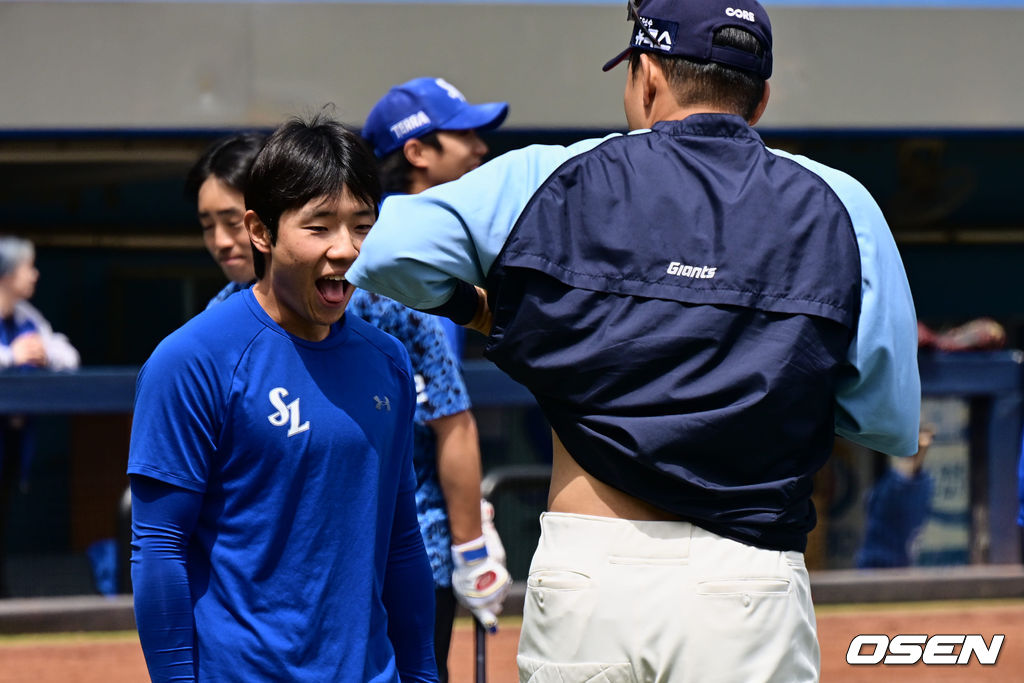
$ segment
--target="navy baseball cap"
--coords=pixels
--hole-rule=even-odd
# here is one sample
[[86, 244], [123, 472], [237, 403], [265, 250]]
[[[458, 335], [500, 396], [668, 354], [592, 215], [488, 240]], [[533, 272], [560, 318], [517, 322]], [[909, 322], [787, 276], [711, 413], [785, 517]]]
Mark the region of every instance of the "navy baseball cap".
[[[604, 65], [603, 70], [608, 71], [627, 58], [633, 49], [684, 57], [705, 62], [713, 62], [753, 73], [767, 80], [772, 72], [772, 38], [770, 21], [764, 8], [754, 0], [627, 0], [629, 17], [634, 23], [629, 46]], [[715, 32], [723, 27], [734, 27], [746, 30], [757, 38], [764, 49], [760, 56], [731, 47], [712, 45]]]
[[367, 118], [361, 135], [371, 143], [377, 157], [382, 158], [400, 147], [409, 139], [423, 136], [432, 132], [447, 130], [493, 129], [501, 125], [508, 114], [508, 102], [496, 102], [480, 104], [469, 104], [459, 90], [443, 79], [425, 77], [415, 79], [394, 87], [374, 105]]

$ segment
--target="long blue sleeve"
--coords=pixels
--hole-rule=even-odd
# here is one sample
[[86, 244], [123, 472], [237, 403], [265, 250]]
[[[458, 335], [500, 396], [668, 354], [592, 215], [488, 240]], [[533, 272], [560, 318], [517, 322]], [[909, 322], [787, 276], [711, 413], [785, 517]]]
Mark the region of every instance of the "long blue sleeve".
[[140, 640], [151, 679], [155, 683], [196, 680], [193, 649], [195, 639], [192, 602], [186, 563], [188, 542], [197, 521], [202, 502], [202, 494], [161, 482], [145, 476], [133, 475], [131, 479], [132, 507], [132, 578], [134, 589], [134, 609]]
[[388, 616], [388, 635], [394, 647], [397, 667], [402, 683], [436, 683], [438, 679], [433, 642], [434, 614], [434, 586], [417, 519], [414, 491], [400, 492], [397, 503], [382, 597]]

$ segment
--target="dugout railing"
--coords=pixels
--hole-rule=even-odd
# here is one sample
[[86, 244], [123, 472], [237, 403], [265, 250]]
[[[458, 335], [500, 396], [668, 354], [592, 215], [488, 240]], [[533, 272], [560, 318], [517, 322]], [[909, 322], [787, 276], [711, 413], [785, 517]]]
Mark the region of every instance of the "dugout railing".
[[[1022, 416], [1024, 412], [1024, 354], [1019, 351], [921, 354], [922, 389], [927, 396], [953, 396], [965, 399], [970, 407], [970, 549], [969, 562], [972, 566], [1020, 564], [1020, 544], [1017, 524], [1017, 463], [1020, 452]], [[100, 415], [129, 414], [132, 408], [137, 368], [85, 368], [73, 373], [0, 373], [0, 414]], [[522, 581], [539, 529], [537, 518], [546, 497], [548, 465], [542, 462], [486, 468], [483, 490], [497, 509], [496, 525], [509, 552], [510, 568], [516, 581]], [[536, 405], [527, 389], [507, 378], [488, 361], [466, 361], [465, 378], [475, 406], [483, 410], [527, 409]], [[109, 502], [110, 517], [118, 519], [110, 535], [118, 539], [122, 584], [126, 587], [130, 502], [123, 497]], [[92, 458], [126, 458], [126, 454], [104, 452], [104, 445], [97, 442]]]

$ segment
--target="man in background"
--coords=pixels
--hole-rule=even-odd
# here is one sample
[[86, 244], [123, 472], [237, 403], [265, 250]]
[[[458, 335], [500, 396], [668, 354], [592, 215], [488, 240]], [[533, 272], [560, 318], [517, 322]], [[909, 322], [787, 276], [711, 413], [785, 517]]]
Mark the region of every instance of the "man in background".
[[43, 368], [53, 370], [74, 370], [80, 365], [80, 355], [65, 335], [55, 332], [40, 311], [29, 303], [38, 282], [39, 272], [35, 265], [35, 247], [30, 240], [12, 236], [0, 236], [0, 369], [23, 367]]
[[[418, 312], [388, 298], [362, 290], [355, 291], [348, 310], [399, 339], [409, 353], [417, 389], [414, 460], [417, 477], [417, 508], [419, 523], [433, 571], [436, 603], [434, 641], [440, 681], [448, 681], [447, 667], [456, 603], [461, 603], [492, 632], [497, 628], [496, 616], [510, 585], [503, 548], [492, 523], [493, 507], [480, 498], [482, 468], [477, 427], [460, 368], [463, 330], [447, 319]], [[488, 149], [475, 130], [497, 127], [507, 114], [507, 103], [471, 104], [452, 85], [440, 78], [420, 78], [392, 88], [372, 109], [362, 132], [379, 158], [384, 194], [414, 194], [434, 185], [456, 179], [479, 165]]]
[[[80, 362], [79, 353], [65, 335], [54, 332], [49, 322], [29, 301], [35, 292], [39, 272], [35, 265], [35, 248], [30, 240], [13, 236], [0, 236], [0, 372], [30, 372], [41, 369], [60, 371], [77, 369]], [[29, 479], [29, 470], [34, 452], [35, 432], [31, 416], [23, 415], [0, 415], [0, 597], [7, 597], [9, 593], [6, 577], [5, 546], [8, 511], [15, 491], [27, 489]]]
[[229, 282], [207, 305], [212, 305], [226, 299], [229, 295], [251, 286], [255, 279], [251, 242], [242, 220], [245, 212], [244, 196], [250, 167], [267, 137], [260, 133], [239, 133], [224, 137], [212, 143], [196, 161], [186, 176], [185, 191], [187, 197], [196, 203], [205, 246]]
[[[498, 128], [507, 117], [509, 106], [507, 102], [471, 104], [457, 88], [443, 78], [421, 77], [393, 87], [370, 110], [362, 134], [370, 143], [380, 163], [379, 169], [384, 196], [419, 193], [434, 186], [457, 179], [480, 165], [489, 149], [478, 133]], [[457, 358], [461, 360], [463, 354], [465, 330], [443, 316], [441, 323]]]

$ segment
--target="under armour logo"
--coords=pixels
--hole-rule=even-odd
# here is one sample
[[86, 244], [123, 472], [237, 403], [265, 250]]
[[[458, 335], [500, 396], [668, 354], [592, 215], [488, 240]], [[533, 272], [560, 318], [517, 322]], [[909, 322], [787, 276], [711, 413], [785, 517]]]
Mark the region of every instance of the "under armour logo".
[[391, 411], [390, 400], [386, 395], [383, 399], [375, 395], [373, 398], [375, 402], [375, 406], [378, 411], [383, 410]]
[[283, 399], [290, 393], [282, 387], [278, 387], [271, 390], [268, 395], [269, 400], [276, 411], [267, 417], [269, 421], [273, 426], [282, 426], [289, 424], [287, 436], [290, 437], [310, 429], [310, 423], [301, 421], [299, 405], [300, 400], [297, 398], [286, 404]]

